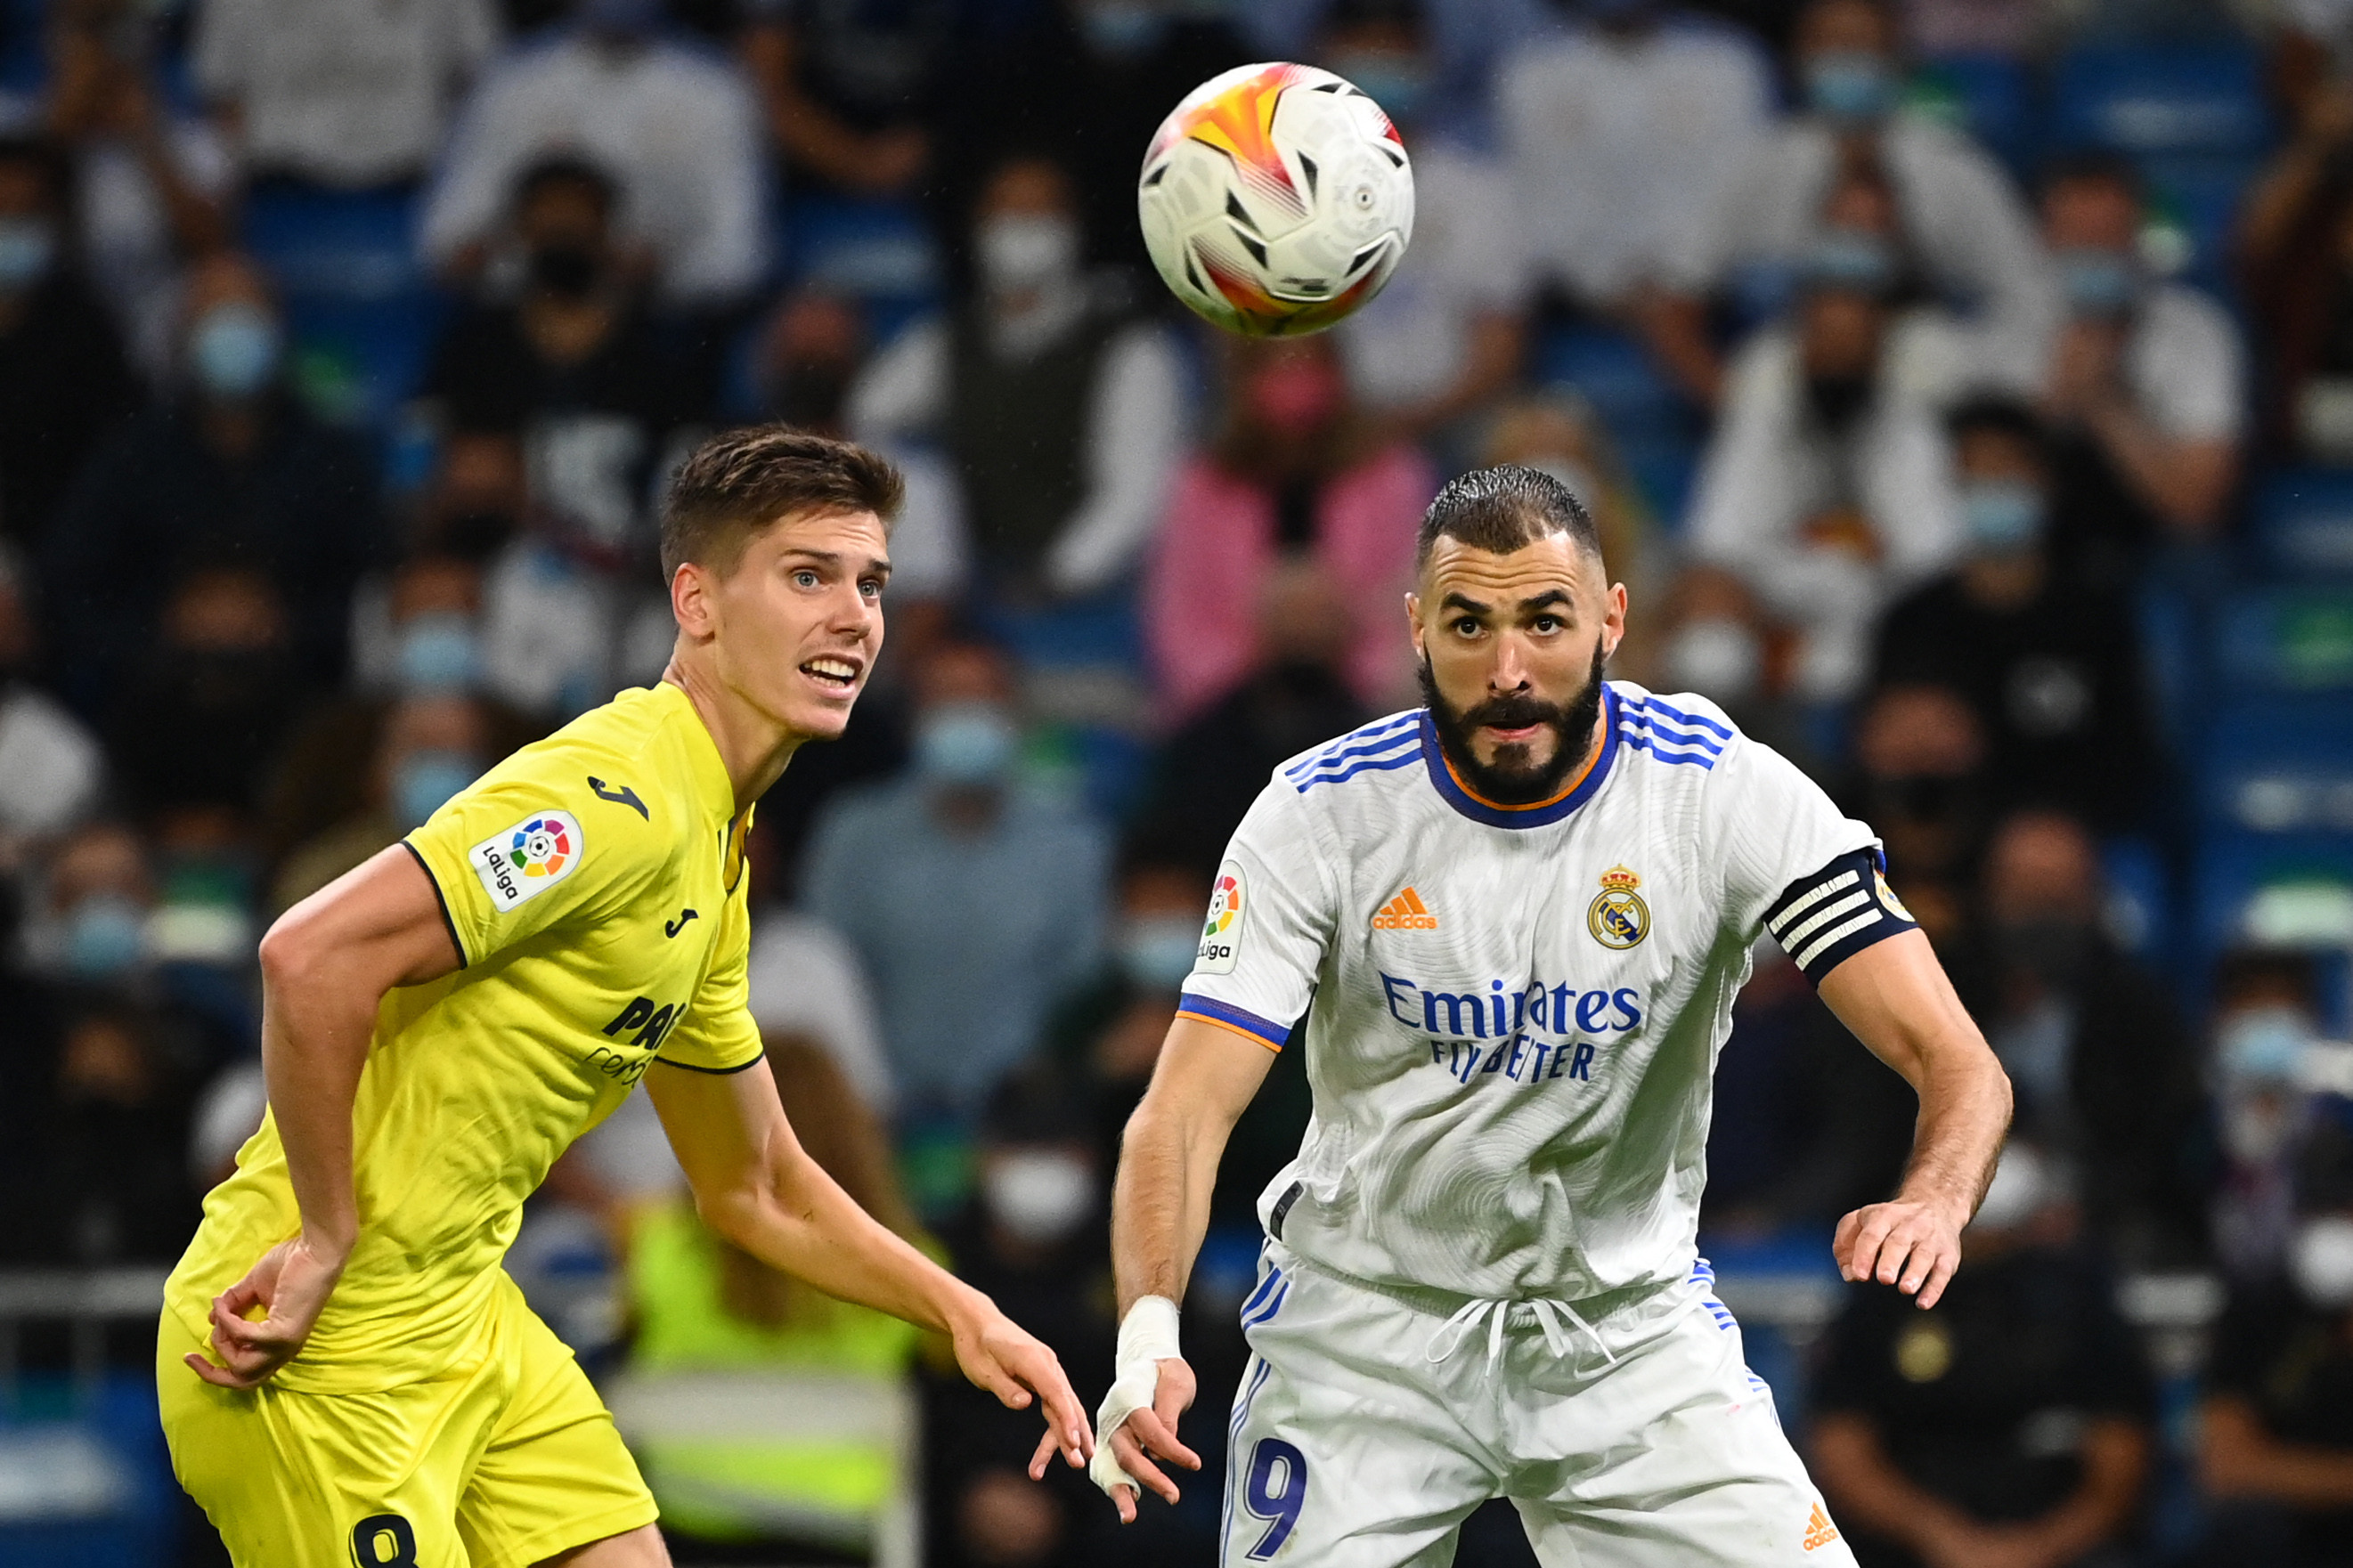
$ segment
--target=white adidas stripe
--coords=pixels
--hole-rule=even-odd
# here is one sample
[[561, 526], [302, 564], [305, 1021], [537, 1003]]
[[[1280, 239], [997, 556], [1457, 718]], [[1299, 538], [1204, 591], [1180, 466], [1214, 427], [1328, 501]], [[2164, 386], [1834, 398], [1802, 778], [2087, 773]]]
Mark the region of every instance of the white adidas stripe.
[[1792, 950], [1827, 923], [1843, 917], [1869, 901], [1869, 894], [1860, 888], [1820, 909], [1801, 923], [1781, 934], [1778, 940], [1785, 950]]
[[1797, 900], [1767, 923], [1777, 938], [1783, 934], [1790, 922], [1823, 899], [1858, 881], [1860, 874], [1851, 869], [1817, 887]]
[[1875, 907], [1871, 907], [1852, 920], [1832, 928], [1823, 934], [1803, 952], [1795, 955], [1795, 961], [1801, 970], [1808, 968], [1815, 957], [1853, 933], [1886, 917]]

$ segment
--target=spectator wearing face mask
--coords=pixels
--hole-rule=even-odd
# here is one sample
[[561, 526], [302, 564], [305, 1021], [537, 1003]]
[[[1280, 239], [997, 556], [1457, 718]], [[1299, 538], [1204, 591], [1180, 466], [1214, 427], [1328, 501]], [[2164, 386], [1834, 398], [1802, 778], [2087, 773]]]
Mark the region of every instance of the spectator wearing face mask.
[[2198, 1568], [2335, 1568], [2353, 1560], [2348, 1531], [2353, 1528], [2353, 1205], [2339, 1170], [2295, 1224], [2284, 1279], [2235, 1287], [2215, 1331], [2198, 1420], [2198, 1478], [2211, 1506], [2204, 1541], [2189, 1561]]
[[476, 700], [460, 689], [426, 689], [396, 700], [382, 719], [380, 738], [367, 773], [367, 805], [361, 811], [294, 848], [272, 881], [271, 912], [282, 911], [424, 824], [433, 812], [476, 779], [491, 759], [490, 721]]
[[1862, 705], [1852, 725], [1853, 777], [1842, 798], [1848, 813], [1870, 824], [1882, 838], [1890, 883], [1934, 942], [1946, 946], [1965, 934], [1990, 810], [1985, 768], [1986, 737], [1974, 711], [1957, 693], [1936, 684], [1914, 684], [1879, 688]]
[[[1165, 707], [1180, 723], [1233, 688], [1261, 657], [1258, 609], [1268, 575], [1287, 558], [1304, 557], [1321, 567], [1346, 603], [1397, 605], [1411, 575], [1415, 528], [1439, 485], [1435, 470], [1416, 447], [1380, 439], [1354, 409], [1334, 344], [1321, 337], [1224, 341], [1224, 410], [1216, 437], [1179, 469], [1146, 570], [1143, 601], [1145, 640]], [[1386, 620], [1366, 616], [1356, 624], [1340, 667], [1349, 689], [1366, 706], [1402, 705], [1413, 688], [1405, 644]]]
[[1077, 193], [1060, 164], [1027, 156], [1004, 163], [987, 179], [974, 207], [971, 234], [975, 277], [971, 298], [946, 316], [913, 326], [872, 361], [851, 394], [848, 422], [858, 439], [899, 442], [928, 437], [951, 458], [962, 481], [964, 526], [975, 566], [994, 597], [1019, 602], [1090, 594], [1131, 574], [1161, 512], [1186, 426], [1180, 368], [1166, 328], [1131, 314], [1113, 290], [1086, 274]]
[[1956, 978], [2010, 1079], [2016, 1098], [2013, 1133], [2067, 1161], [2078, 1173], [2078, 1193], [2094, 1233], [2118, 1261], [2143, 1268], [2183, 1268], [2201, 1263], [2207, 1251], [2200, 1213], [2205, 1198], [2192, 1152], [2204, 1110], [2195, 1043], [2159, 978], [2120, 952], [2103, 928], [2103, 888], [2095, 847], [2081, 821], [2050, 811], [2026, 811], [1998, 824], [1984, 855], [1982, 939], [1973, 954], [1956, 954]]
[[[1116, 1332], [1109, 1273], [1108, 1174], [1091, 1136], [1087, 1105], [1062, 1077], [1041, 1064], [1012, 1077], [992, 1096], [978, 1145], [979, 1185], [973, 1205], [944, 1235], [958, 1276], [1002, 1304], [1051, 1348], [1066, 1367], [1093, 1369], [1109, 1364]], [[943, 1568], [1071, 1568], [1103, 1561], [1112, 1524], [1083, 1477], [1074, 1474], [1033, 1485], [1023, 1473], [1035, 1439], [991, 1402], [944, 1378], [927, 1378], [927, 1493], [932, 1500], [926, 1531]], [[1122, 1538], [1117, 1548], [1151, 1552], [1156, 1531], [1136, 1542]], [[1092, 1369], [1075, 1373], [1084, 1397], [1092, 1397]]]
[[996, 1082], [1038, 1047], [1055, 1000], [1092, 971], [1102, 946], [1108, 854], [1103, 830], [1071, 803], [1025, 787], [1020, 777], [1021, 729], [1006, 660], [992, 647], [953, 642], [937, 648], [916, 672], [912, 765], [905, 777], [843, 792], [825, 805], [812, 828], [800, 881], [800, 905], [839, 932], [856, 952], [879, 1004], [883, 1041], [900, 1092], [902, 1125], [934, 1119], [969, 1127]]
[[264, 575], [275, 585], [290, 658], [307, 677], [330, 680], [343, 666], [347, 608], [354, 584], [379, 548], [377, 466], [361, 436], [318, 423], [283, 389], [284, 331], [263, 279], [248, 260], [224, 253], [193, 269], [186, 288], [178, 388], [172, 399], [136, 416], [98, 448], [52, 523], [44, 573], [58, 667], [69, 695], [86, 710], [104, 711], [140, 651], [149, 647], [164, 595], [190, 561], [220, 563]]
[[2009, 801], [2049, 805], [2113, 831], [2141, 822], [2158, 757], [2128, 607], [2114, 595], [2072, 582], [2053, 563], [2054, 505], [2048, 447], [2041, 423], [2026, 406], [2009, 401], [1978, 399], [1948, 416], [1965, 546], [1958, 564], [1892, 605], [1879, 630], [1874, 678], [1879, 684], [1926, 683], [1946, 686], [1968, 700], [1989, 741], [1989, 773]]
[[2082, 1241], [2064, 1163], [2024, 1141], [2011, 1142], [1967, 1235], [1970, 1261], [1927, 1311], [1889, 1288], [1867, 1281], [1849, 1287], [1847, 1308], [1831, 1330], [1812, 1388], [1811, 1468], [1860, 1563], [1870, 1568], [1958, 1568], [2000, 1563], [2010, 1568], [2084, 1568], [2130, 1562], [2154, 1439], [2155, 1392], [2137, 1342], [2111, 1302], [2112, 1287]]
[[156, 896], [144, 843], [123, 823], [100, 820], [85, 823], [60, 839], [33, 880], [33, 893], [23, 937], [24, 956], [31, 971], [44, 978], [70, 985], [100, 988], [130, 984], [138, 977], [148, 959], [147, 924]]
[[72, 164], [55, 143], [27, 137], [0, 138], [0, 536], [30, 552], [42, 546], [51, 514], [93, 447], [131, 409], [133, 391], [116, 326], [87, 280], [72, 221]]
[[2288, 1259], [2295, 1220], [2298, 1174], [2323, 1124], [2321, 1105], [2307, 1082], [2307, 1064], [2319, 1039], [2318, 982], [2311, 961], [2303, 954], [2250, 950], [2227, 954], [2217, 968], [2208, 1065], [2221, 1169], [2210, 1212], [2213, 1250], [2227, 1275], [2242, 1284], [2256, 1285], [2274, 1279]]
[[15, 553], [0, 543], [0, 778], [8, 782], [0, 795], [0, 877], [17, 867], [29, 849], [66, 830], [95, 807], [105, 782], [106, 759], [96, 737], [54, 698], [31, 681], [38, 642], [25, 570]]
[[1804, 703], [1837, 703], [1855, 696], [1869, 676], [1873, 632], [1888, 602], [1946, 568], [1960, 552], [1963, 538], [1945, 435], [1926, 403], [1896, 383], [1887, 369], [1892, 315], [1883, 295], [1887, 279], [1856, 279], [1828, 251], [1819, 254], [1792, 324], [1760, 331], [1742, 351], [1726, 383], [1722, 415], [1698, 474], [1686, 531], [1691, 558], [1739, 578], [1769, 614], [1797, 636], [1789, 689]]
[[420, 245], [428, 264], [463, 283], [506, 256], [499, 231], [520, 174], [559, 153], [581, 158], [611, 172], [617, 192], [615, 228], [626, 247], [642, 246], [651, 254], [659, 295], [666, 304], [694, 310], [740, 300], [758, 284], [765, 259], [765, 146], [755, 94], [736, 64], [662, 35], [660, 0], [575, 0], [566, 26], [494, 62], [470, 96], [445, 153], [421, 218]]
[[155, 70], [157, 15], [130, 0], [62, 0], [47, 9], [48, 72], [42, 112], [44, 131], [71, 160], [76, 185], [76, 247], [120, 324], [134, 360], [153, 384], [169, 381], [185, 269], [210, 256], [231, 240], [227, 205], [236, 174], [230, 153], [204, 121], [177, 113]]
[[1710, 216], [1719, 184], [1767, 134], [1773, 93], [1767, 60], [1746, 36], [1657, 0], [1607, 0], [1562, 12], [1558, 26], [1506, 56], [1495, 76], [1493, 117], [1513, 180], [1514, 220], [1543, 279], [1582, 310], [1602, 315], [1652, 307], [1663, 269], [1685, 260]]
[[1662, 270], [1666, 297], [1642, 319], [1663, 362], [1694, 396], [1708, 404], [1732, 396], [1738, 372], [1725, 368], [1706, 330], [1710, 298], [1746, 295], [1754, 305], [1778, 293], [1778, 280], [1805, 267], [1821, 237], [1824, 198], [1843, 176], [1868, 171], [1887, 181], [1926, 289], [1969, 319], [1976, 368], [2000, 384], [2022, 389], [2037, 384], [2057, 312], [2053, 289], [2028, 213], [1999, 164], [1961, 132], [1898, 108], [1902, 69], [1894, 16], [1879, 0], [1811, 0], [1799, 18], [1793, 51], [1804, 108], [1723, 169], [1711, 208], [1683, 253]]
[[1517, 256], [1521, 227], [1504, 171], [1456, 139], [1431, 132], [1426, 115], [1438, 84], [1428, 18], [1420, 0], [1341, 0], [1326, 13], [1316, 58], [1376, 100], [1411, 148], [1417, 195], [1410, 257], [1378, 294], [1335, 330], [1354, 396], [1368, 414], [1408, 439], [1437, 437], [1459, 447], [1473, 421], [1510, 389], [1524, 356], [1528, 282]]
[[2043, 237], [2058, 275], [2066, 313], [2049, 362], [2043, 398], [2055, 436], [2060, 495], [2053, 544], [2061, 559], [2096, 585], [2126, 586], [2151, 547], [2168, 540], [2209, 538], [2222, 525], [2225, 503], [2236, 481], [2246, 399], [2244, 356], [2237, 329], [2217, 300], [2186, 284], [2150, 278], [2139, 247], [2144, 200], [2137, 173], [2121, 157], [2090, 157], [2061, 165], [2045, 182], [2042, 200]]

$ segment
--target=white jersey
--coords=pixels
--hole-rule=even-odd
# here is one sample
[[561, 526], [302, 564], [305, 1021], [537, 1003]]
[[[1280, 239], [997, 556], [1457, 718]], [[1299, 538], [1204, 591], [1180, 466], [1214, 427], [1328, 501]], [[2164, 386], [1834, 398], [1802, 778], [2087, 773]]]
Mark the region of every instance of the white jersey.
[[1371, 1284], [1487, 1299], [1579, 1300], [1631, 1287], [1678, 1284], [1693, 1273], [1715, 1064], [1759, 931], [1767, 928], [1815, 981], [1857, 950], [1914, 926], [1880, 876], [1876, 839], [1779, 754], [1738, 732], [1706, 699], [1607, 683], [1602, 745], [1586, 773], [1549, 803], [1510, 808], [1481, 800], [1449, 768], [1426, 710], [1395, 714], [1303, 754], [1279, 769], [1234, 835], [1179, 1013], [1282, 1047], [1302, 1015], [1314, 1110], [1299, 1155], [1261, 1196], [1260, 1217], [1306, 1263]]

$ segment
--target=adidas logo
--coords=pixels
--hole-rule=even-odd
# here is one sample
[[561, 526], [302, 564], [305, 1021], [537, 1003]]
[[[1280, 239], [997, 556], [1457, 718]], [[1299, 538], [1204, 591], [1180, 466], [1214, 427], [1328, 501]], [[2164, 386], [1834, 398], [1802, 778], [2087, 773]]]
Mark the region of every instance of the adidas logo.
[[1435, 930], [1440, 922], [1424, 904], [1415, 889], [1409, 885], [1374, 916], [1371, 923], [1375, 930]]
[[1812, 1509], [1802, 1544], [1804, 1551], [1810, 1552], [1841, 1539], [1841, 1533], [1818, 1501]]

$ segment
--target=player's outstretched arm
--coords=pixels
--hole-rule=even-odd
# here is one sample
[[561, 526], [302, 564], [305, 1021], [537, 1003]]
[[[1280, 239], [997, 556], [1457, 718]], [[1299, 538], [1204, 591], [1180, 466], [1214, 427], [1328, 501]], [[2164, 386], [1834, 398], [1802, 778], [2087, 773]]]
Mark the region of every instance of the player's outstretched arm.
[[1201, 1461], [1176, 1438], [1177, 1420], [1195, 1396], [1196, 1378], [1176, 1351], [1176, 1310], [1206, 1231], [1219, 1160], [1230, 1131], [1271, 1068], [1274, 1054], [1256, 1040], [1194, 1018], [1178, 1016], [1172, 1024], [1149, 1087], [1125, 1130], [1113, 1194], [1113, 1244], [1117, 1294], [1123, 1315], [1116, 1380], [1099, 1415], [1100, 1449], [1090, 1473], [1113, 1499], [1124, 1523], [1134, 1521], [1139, 1482], [1174, 1504], [1179, 1490], [1154, 1458], [1198, 1470]]
[[706, 1224], [743, 1249], [841, 1300], [866, 1305], [950, 1337], [965, 1374], [1014, 1409], [1041, 1402], [1048, 1430], [1029, 1469], [1041, 1479], [1050, 1457], [1058, 1447], [1073, 1468], [1085, 1465], [1095, 1447], [1086, 1415], [1053, 1352], [1007, 1319], [987, 1297], [951, 1275], [863, 1211], [804, 1150], [788, 1123], [765, 1060], [743, 1071], [714, 1075], [656, 1064], [644, 1079]]
[[[301, 1221], [300, 1233], [271, 1249], [213, 1304], [211, 1344], [219, 1364], [192, 1352], [185, 1360], [199, 1376], [222, 1387], [250, 1388], [268, 1379], [300, 1351], [339, 1279], [359, 1229], [353, 1169], [353, 1109], [382, 997], [394, 986], [420, 984], [456, 970], [460, 961], [432, 883], [407, 849], [395, 845], [288, 910], [265, 935], [259, 950], [264, 985], [262, 1053], [269, 1106], [283, 1146]], [[266, 1311], [259, 1322], [246, 1315], [258, 1306]]]
[[1915, 929], [1862, 949], [1831, 970], [1819, 984], [1820, 997], [1856, 1037], [1910, 1083], [1920, 1100], [1913, 1152], [1896, 1197], [1845, 1215], [1834, 1235], [1834, 1251], [1845, 1279], [1896, 1285], [1925, 1309], [1936, 1303], [1960, 1259], [1960, 1238], [1989, 1184], [2011, 1114], [2011, 1090], [2006, 1074], [1955, 994], [1926, 937]]

